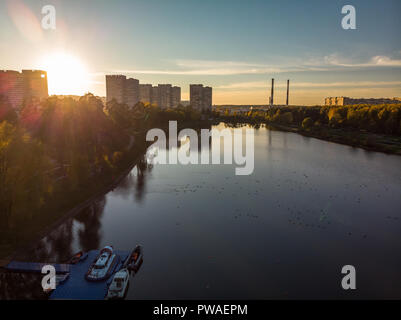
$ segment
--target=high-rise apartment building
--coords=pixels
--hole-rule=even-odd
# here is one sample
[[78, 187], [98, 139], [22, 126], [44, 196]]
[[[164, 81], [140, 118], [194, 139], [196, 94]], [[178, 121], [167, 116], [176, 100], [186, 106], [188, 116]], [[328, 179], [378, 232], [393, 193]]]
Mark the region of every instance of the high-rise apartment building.
[[177, 107], [181, 102], [181, 88], [177, 86], [173, 86], [171, 89], [171, 97], [170, 106], [173, 108]]
[[204, 87], [203, 90], [203, 110], [211, 111], [212, 109], [212, 88], [210, 87]]
[[211, 112], [212, 106], [212, 88], [210, 87], [205, 87], [204, 88], [202, 84], [191, 84], [190, 87], [190, 105], [195, 109], [199, 111], [205, 111], [210, 110]]
[[393, 104], [400, 103], [401, 99], [399, 98], [359, 98], [339, 97], [329, 97], [325, 98], [325, 106], [343, 106], [348, 105], [367, 104], [371, 105], [386, 104]]
[[119, 103], [124, 103], [131, 107], [135, 105], [139, 100], [139, 80], [131, 78], [127, 79], [125, 75], [106, 75], [106, 101], [108, 102], [114, 99]]
[[139, 80], [131, 78], [130, 78], [126, 80], [125, 85], [126, 104], [131, 107], [135, 105], [135, 104], [139, 102]]
[[202, 109], [203, 101], [203, 85], [199, 84], [191, 84], [190, 87], [190, 105], [196, 110], [200, 110]]
[[125, 88], [126, 76], [122, 75], [106, 75], [106, 101], [108, 102], [114, 99], [119, 103], [125, 103]]
[[170, 108], [171, 100], [171, 88], [172, 88], [171, 84], [160, 84], [158, 85], [159, 89], [159, 93], [160, 107], [163, 108]]
[[181, 88], [176, 86], [172, 87], [172, 84], [160, 84], [157, 86], [153, 86], [150, 84], [140, 84], [138, 79], [128, 79], [123, 75], [106, 75], [106, 102], [110, 101], [114, 99], [118, 102], [127, 104], [130, 106], [134, 106], [139, 101], [156, 105], [162, 108], [176, 107], [180, 104], [181, 96]]
[[150, 84], [139, 84], [139, 100], [144, 103], [151, 103], [152, 91], [152, 85]]
[[15, 109], [20, 108], [24, 100], [30, 98], [36, 98], [40, 100], [48, 97], [48, 91], [47, 74], [45, 71], [37, 70], [22, 70], [22, 72], [8, 70], [0, 71], [0, 95], [3, 95]]
[[154, 105], [160, 106], [160, 100], [159, 87], [155, 86], [152, 87], [151, 98], [151, 104]]

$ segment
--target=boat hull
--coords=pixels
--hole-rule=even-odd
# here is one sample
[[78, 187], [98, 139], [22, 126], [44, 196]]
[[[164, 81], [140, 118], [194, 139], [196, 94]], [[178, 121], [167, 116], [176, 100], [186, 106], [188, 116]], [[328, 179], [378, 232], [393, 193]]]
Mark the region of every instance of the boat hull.
[[119, 256], [115, 254], [114, 254], [110, 257], [110, 261], [105, 269], [102, 273], [101, 275], [95, 274], [94, 271], [95, 266], [96, 262], [99, 258], [100, 255], [97, 257], [90, 267], [88, 271], [85, 276], [86, 280], [89, 281], [95, 282], [107, 280], [113, 273], [116, 266], [119, 262]]

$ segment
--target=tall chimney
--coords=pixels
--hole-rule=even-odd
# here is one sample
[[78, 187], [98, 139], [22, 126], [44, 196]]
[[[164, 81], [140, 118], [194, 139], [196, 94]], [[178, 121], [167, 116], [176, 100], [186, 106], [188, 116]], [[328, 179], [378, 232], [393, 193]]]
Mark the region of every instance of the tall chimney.
[[287, 89], [286, 102], [287, 107], [289, 103], [289, 78], [287, 81]]
[[274, 78], [272, 78], [271, 89], [271, 97], [270, 101], [271, 99], [270, 103], [272, 107], [274, 104]]

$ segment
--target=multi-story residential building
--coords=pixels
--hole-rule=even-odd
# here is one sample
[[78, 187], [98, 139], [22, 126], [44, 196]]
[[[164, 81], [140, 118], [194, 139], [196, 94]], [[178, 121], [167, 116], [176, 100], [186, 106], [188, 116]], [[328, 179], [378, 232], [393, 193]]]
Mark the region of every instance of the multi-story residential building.
[[144, 103], [151, 103], [152, 91], [152, 85], [150, 84], [139, 84], [139, 100]]
[[8, 70], [0, 71], [0, 95], [4, 96], [14, 108], [19, 109], [25, 99], [32, 98], [36, 98], [40, 100], [48, 97], [47, 73], [45, 71], [37, 70], [22, 70], [22, 72]]
[[401, 99], [399, 98], [391, 98], [393, 99], [387, 98], [359, 98], [339, 97], [329, 97], [325, 98], [325, 105], [328, 106], [343, 106], [348, 105], [367, 104], [371, 105], [380, 104], [390, 104], [401, 103]]
[[135, 105], [139, 100], [139, 80], [131, 78], [127, 79], [125, 75], [106, 75], [106, 102], [110, 101], [114, 99], [119, 103], [124, 103], [131, 107]]
[[154, 104], [162, 108], [176, 107], [180, 104], [181, 96], [181, 88], [176, 86], [172, 87], [172, 84], [160, 84], [156, 87], [154, 87], [150, 84], [140, 84], [138, 79], [128, 79], [123, 75], [106, 75], [106, 102], [110, 101], [113, 99], [120, 103], [124, 103], [130, 106], [134, 106], [138, 101]]
[[201, 110], [203, 105], [203, 85], [199, 84], [191, 84], [190, 87], [190, 104], [193, 108], [197, 110]]
[[160, 100], [159, 87], [155, 86], [152, 87], [151, 98], [151, 104], [154, 105], [160, 106]]
[[181, 88], [177, 86], [173, 86], [171, 89], [171, 97], [170, 106], [173, 107], [173, 108], [178, 106], [181, 102]]
[[122, 75], [106, 75], [106, 101], [108, 102], [114, 99], [119, 103], [125, 103], [125, 88], [126, 76]]
[[137, 103], [139, 102], [139, 80], [131, 78], [130, 78], [126, 80], [125, 85], [125, 91], [126, 99], [125, 103], [129, 106], [132, 107]]
[[205, 87], [204, 88], [202, 84], [191, 84], [190, 87], [190, 103], [193, 108], [199, 111], [211, 111], [212, 109], [212, 88], [210, 87]]
[[171, 100], [171, 93], [172, 85], [170, 84], [160, 84], [158, 85], [159, 89], [159, 98], [160, 102], [159, 106], [162, 108], [170, 108]]
[[203, 90], [203, 110], [210, 111], [212, 111], [212, 88], [210, 87], [204, 87]]

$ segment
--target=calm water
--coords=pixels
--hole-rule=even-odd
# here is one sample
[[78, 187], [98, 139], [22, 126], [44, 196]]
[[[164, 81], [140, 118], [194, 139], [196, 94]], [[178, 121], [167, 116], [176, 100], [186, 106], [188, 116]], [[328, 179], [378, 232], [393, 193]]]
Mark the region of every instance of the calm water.
[[[133, 169], [119, 187], [63, 225], [39, 243], [35, 251], [26, 257], [42, 260], [60, 261], [78, 251], [99, 248], [109, 244], [119, 249], [131, 249], [141, 243], [144, 248], [144, 262], [139, 272], [131, 281], [127, 299], [160, 299], [225, 298], [229, 299], [300, 298], [401, 298], [401, 157], [371, 152], [289, 133], [261, 128], [255, 131], [255, 170], [251, 176], [234, 176], [234, 165], [149, 165], [142, 163]], [[356, 267], [357, 290], [341, 290], [341, 267], [348, 264]]]

